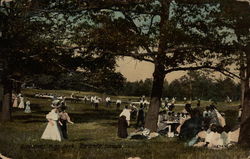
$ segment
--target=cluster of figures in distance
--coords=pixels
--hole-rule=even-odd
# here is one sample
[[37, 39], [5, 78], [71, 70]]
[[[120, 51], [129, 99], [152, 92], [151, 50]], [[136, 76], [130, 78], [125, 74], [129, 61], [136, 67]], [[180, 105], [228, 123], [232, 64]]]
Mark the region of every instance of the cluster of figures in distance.
[[111, 106], [115, 105], [117, 110], [120, 110], [121, 106], [126, 104], [131, 105], [131, 104], [138, 105], [142, 104], [145, 105], [149, 105], [149, 103], [146, 99], [144, 95], [140, 97], [139, 102], [136, 98], [135, 102], [130, 99], [129, 100], [125, 99], [121, 99], [117, 98], [111, 99], [111, 97], [109, 96], [103, 96], [102, 98], [96, 95], [83, 95], [85, 96], [80, 95], [76, 95], [76, 94], [74, 91], [69, 97], [61, 96], [51, 93], [35, 93], [35, 95], [34, 96], [38, 98], [46, 98], [54, 100], [67, 100], [76, 103], [82, 102], [86, 104], [90, 104], [96, 110], [100, 109], [99, 108], [99, 105], [102, 104], [108, 108], [113, 107]]
[[20, 93], [17, 95], [13, 93], [12, 96], [12, 107], [15, 108], [24, 109], [24, 112], [27, 113], [31, 113], [31, 106], [30, 108], [31, 103], [29, 99], [29, 98], [24, 99], [23, 95]]
[[[126, 106], [125, 108], [119, 116], [118, 123], [118, 137], [122, 138], [137, 139], [150, 139], [157, 136], [161, 135], [169, 137], [177, 137], [182, 140], [189, 146], [202, 147], [206, 147], [214, 149], [219, 149], [228, 147], [238, 142], [239, 135], [240, 129], [239, 124], [233, 128], [231, 128], [226, 124], [225, 115], [217, 110], [216, 106], [212, 104], [206, 107], [206, 109], [202, 112], [200, 108], [192, 108], [190, 103], [185, 104], [185, 108], [180, 112], [175, 112], [174, 109], [175, 107], [173, 103], [166, 108], [166, 109], [159, 112], [157, 127], [158, 126], [157, 132], [152, 132], [148, 129], [144, 128], [144, 108], [141, 104], [139, 110], [137, 108], [137, 118], [136, 127], [140, 129], [134, 130], [136, 131], [128, 135], [127, 129], [130, 124], [130, 117], [135, 110], [132, 106]], [[241, 114], [239, 111], [239, 115]]]
[[91, 106], [92, 105], [95, 109], [96, 110], [98, 110], [100, 102], [101, 103], [102, 103], [107, 107], [105, 108], [109, 108], [113, 105], [115, 105], [117, 110], [121, 110], [120, 109], [122, 105], [122, 104], [137, 105], [141, 105], [141, 104], [145, 105], [149, 105], [149, 103], [145, 98], [145, 96], [140, 97], [139, 101], [131, 101], [131, 99], [127, 100], [123, 100], [118, 98], [116, 99], [111, 99], [111, 97], [107, 96], [107, 97], [103, 99], [97, 96], [86, 96], [86, 95], [83, 97], [78, 99], [81, 99], [85, 104], [89, 102]]
[[48, 121], [48, 123], [41, 137], [41, 139], [58, 141], [62, 141], [64, 139], [68, 139], [67, 124], [68, 123], [74, 124], [70, 119], [70, 118], [66, 110], [67, 107], [64, 100], [60, 101], [61, 100], [54, 100], [51, 105], [52, 109], [46, 116], [46, 118]]
[[67, 97], [63, 96], [57, 94], [49, 93], [35, 93], [34, 97], [41, 98], [45, 98], [55, 100], [64, 100], [64, 101], [67, 99], [65, 98]]

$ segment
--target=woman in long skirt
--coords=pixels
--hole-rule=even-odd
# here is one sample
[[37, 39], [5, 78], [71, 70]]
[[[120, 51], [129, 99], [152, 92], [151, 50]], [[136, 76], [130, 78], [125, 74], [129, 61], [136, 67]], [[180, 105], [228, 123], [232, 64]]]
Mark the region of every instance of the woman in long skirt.
[[18, 106], [18, 100], [17, 95], [13, 94], [12, 95], [13, 103], [12, 107], [17, 108]]
[[20, 97], [20, 102], [18, 106], [18, 108], [23, 109], [24, 109], [24, 99], [21, 95]]
[[128, 124], [125, 116], [123, 114], [120, 118], [119, 116], [118, 123], [118, 135], [117, 133], [118, 137], [123, 138], [127, 138], [128, 134], [127, 130], [128, 126]]
[[48, 123], [46, 128], [42, 135], [41, 139], [53, 140], [57, 141], [61, 141], [62, 139], [62, 135], [58, 125], [59, 115], [57, 108], [55, 108], [50, 111], [52, 112], [49, 112], [46, 116], [47, 121], [48, 119]]

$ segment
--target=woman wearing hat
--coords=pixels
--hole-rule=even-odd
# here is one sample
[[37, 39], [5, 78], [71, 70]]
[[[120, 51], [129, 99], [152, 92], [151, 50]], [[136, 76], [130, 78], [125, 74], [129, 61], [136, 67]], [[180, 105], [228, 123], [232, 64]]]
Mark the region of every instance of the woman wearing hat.
[[62, 135], [58, 125], [58, 121], [60, 117], [59, 114], [58, 109], [60, 106], [58, 101], [58, 103], [54, 102], [53, 102], [51, 106], [53, 108], [46, 116], [47, 121], [48, 119], [48, 123], [42, 136], [41, 139], [53, 140], [57, 141], [61, 141], [62, 139]]
[[24, 98], [21, 94], [19, 95], [20, 101], [20, 102], [18, 106], [18, 108], [23, 109], [24, 109]]

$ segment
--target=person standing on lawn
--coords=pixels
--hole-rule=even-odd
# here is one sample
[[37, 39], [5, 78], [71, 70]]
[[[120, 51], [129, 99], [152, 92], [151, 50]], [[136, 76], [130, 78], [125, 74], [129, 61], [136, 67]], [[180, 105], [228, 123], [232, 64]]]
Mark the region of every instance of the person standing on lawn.
[[59, 113], [60, 119], [60, 123], [61, 127], [62, 135], [64, 139], [68, 139], [67, 124], [67, 123], [74, 124], [70, 119], [70, 118], [67, 112], [66, 111], [66, 106], [62, 106], [61, 108], [61, 112]]
[[58, 141], [62, 141], [63, 138], [62, 135], [59, 125], [59, 121], [58, 121], [60, 118], [59, 114], [58, 109], [60, 106], [59, 100], [55, 101], [54, 100], [51, 106], [53, 108], [46, 116], [47, 121], [48, 119], [48, 123], [42, 135], [41, 139], [51, 140]]

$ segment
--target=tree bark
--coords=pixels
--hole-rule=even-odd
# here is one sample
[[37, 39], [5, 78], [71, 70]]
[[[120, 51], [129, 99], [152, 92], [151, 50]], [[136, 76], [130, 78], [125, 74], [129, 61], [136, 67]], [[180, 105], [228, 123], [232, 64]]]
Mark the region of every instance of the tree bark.
[[2, 110], [1, 121], [5, 122], [6, 121], [10, 121], [11, 119], [12, 99], [12, 81], [8, 79], [4, 79], [3, 82], [3, 95], [2, 106]]
[[[244, 100], [245, 88], [245, 80], [242, 80], [241, 78], [241, 106], [245, 105], [244, 104]], [[243, 77], [243, 76], [242, 75], [242, 77]], [[245, 77], [244, 76], [244, 78], [245, 78]]]
[[157, 131], [157, 126], [159, 109], [161, 104], [161, 100], [163, 87], [165, 75], [166, 75], [165, 70], [164, 60], [165, 54], [163, 54], [167, 51], [167, 47], [165, 43], [167, 38], [165, 33], [167, 32], [167, 26], [169, 14], [169, 10], [170, 0], [162, 0], [161, 3], [161, 13], [160, 18], [161, 16], [160, 25], [160, 37], [159, 41], [158, 52], [154, 62], [155, 62], [155, 69], [153, 75], [153, 84], [152, 88], [150, 104], [149, 109], [147, 113], [145, 124], [145, 128], [149, 129], [152, 133]]
[[21, 93], [21, 82], [15, 82], [15, 93], [17, 94]]
[[250, 47], [248, 44], [248, 47], [246, 51], [245, 51], [247, 59], [247, 64], [246, 75], [245, 86], [244, 97], [243, 110], [241, 118], [240, 134], [239, 139], [239, 144], [245, 146], [250, 146], [250, 84], [249, 86], [250, 78]]
[[241, 84], [241, 106], [243, 106], [244, 102], [245, 85], [246, 71], [244, 61], [243, 51], [242, 53], [241, 51], [240, 56], [240, 70]]
[[147, 113], [145, 124], [145, 128], [149, 129], [152, 132], [156, 132], [157, 130], [157, 126], [159, 110], [160, 109], [162, 93], [164, 80], [165, 76], [164, 71], [164, 65], [158, 64], [156, 64], [153, 76], [153, 84], [152, 88], [150, 104], [149, 109]]
[[189, 96], [190, 103], [191, 102], [193, 98], [192, 93], [193, 92], [192, 89], [192, 79], [190, 75], [189, 80], [189, 87], [190, 91], [189, 89], [189, 94], [190, 98]]

